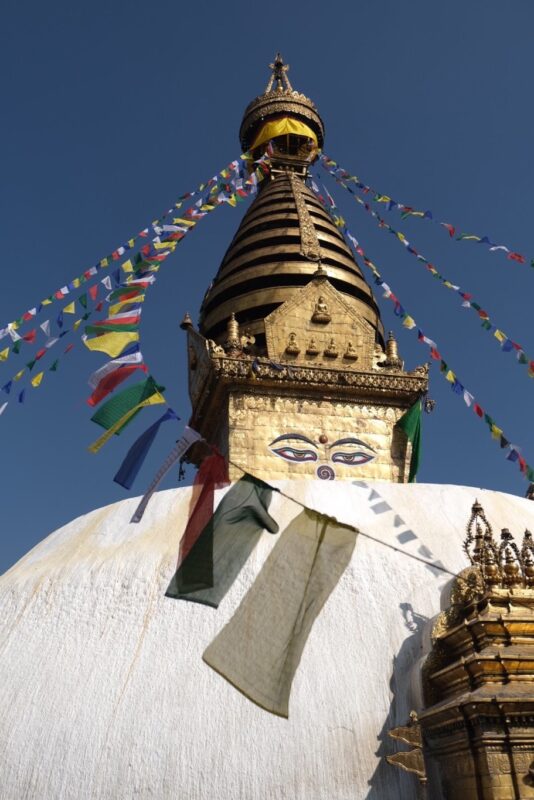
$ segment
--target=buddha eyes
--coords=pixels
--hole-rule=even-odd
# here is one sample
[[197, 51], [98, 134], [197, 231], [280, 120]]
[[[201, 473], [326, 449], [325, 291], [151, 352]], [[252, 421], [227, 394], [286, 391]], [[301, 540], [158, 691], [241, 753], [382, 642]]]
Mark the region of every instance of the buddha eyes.
[[317, 461], [318, 457], [317, 453], [310, 450], [302, 450], [286, 446], [285, 447], [273, 448], [272, 452], [286, 460], [294, 462], [310, 462]]
[[331, 459], [334, 462], [351, 466], [364, 464], [374, 459], [374, 456], [360, 451], [357, 451], [352, 453], [347, 453], [339, 452], [332, 454]]

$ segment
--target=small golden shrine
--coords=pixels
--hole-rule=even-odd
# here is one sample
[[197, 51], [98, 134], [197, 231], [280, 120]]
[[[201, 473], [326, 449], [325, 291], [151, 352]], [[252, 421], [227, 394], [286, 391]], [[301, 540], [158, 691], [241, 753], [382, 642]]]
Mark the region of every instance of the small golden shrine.
[[309, 168], [323, 142], [324, 125], [312, 101], [292, 88], [281, 56], [276, 56], [266, 91], [247, 106], [240, 131], [241, 146], [259, 158], [270, 141], [271, 170], [238, 228], [202, 304], [198, 331], [187, 316], [182, 325], [188, 335], [190, 397], [193, 409], [191, 425], [240, 467], [266, 478], [318, 477], [324, 479], [370, 478], [401, 482], [408, 480], [410, 447], [403, 432], [395, 427], [400, 418], [428, 389], [427, 365], [406, 372], [391, 333], [386, 343], [377, 303], [341, 233], [307, 182]]
[[509, 530], [503, 529], [498, 543], [481, 506], [476, 502], [473, 506], [464, 547], [471, 564], [453, 580], [448, 608], [439, 615], [433, 629], [433, 648], [423, 667], [423, 683], [427, 708], [419, 717], [429, 775], [429, 785], [441, 786], [443, 798], [469, 800], [507, 800], [534, 798], [534, 543], [531, 532], [526, 531], [519, 547]]

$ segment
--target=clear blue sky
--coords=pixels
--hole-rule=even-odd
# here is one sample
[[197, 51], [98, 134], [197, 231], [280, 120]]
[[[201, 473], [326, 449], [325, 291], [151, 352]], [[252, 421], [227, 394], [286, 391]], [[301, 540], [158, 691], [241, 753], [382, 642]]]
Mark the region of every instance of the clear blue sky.
[[[71, 2], [9, 2], [3, 8], [0, 59], [2, 76], [1, 177], [2, 263], [0, 327], [96, 262], [168, 207], [177, 196], [224, 166], [239, 154], [238, 128], [245, 105], [265, 87], [269, 62], [278, 48], [290, 64], [292, 84], [314, 99], [326, 123], [326, 152], [376, 188], [406, 203], [433, 210], [436, 215], [534, 257], [533, 208], [532, 0], [454, 0], [444, 3], [355, 0], [333, 4], [272, 2], [265, 6], [240, 2], [211, 3]], [[0, 420], [1, 466], [0, 570], [5, 569], [48, 533], [75, 516], [128, 496], [111, 478], [134, 437], [161, 412], [154, 408], [95, 457], [85, 449], [101, 430], [89, 421], [87, 376], [106, 360], [78, 346], [37, 390], [28, 388], [25, 406], [10, 405]], [[534, 383], [510, 354], [502, 353], [474, 316], [345, 196], [329, 183], [351, 228], [383, 271], [384, 277], [463, 381], [533, 465], [532, 406]], [[142, 349], [156, 379], [168, 387], [168, 399], [185, 421], [188, 416], [184, 336], [177, 325], [186, 310], [196, 318], [200, 302], [239, 221], [243, 207], [219, 209], [203, 221], [168, 260], [146, 302], [142, 326]], [[470, 243], [453, 243], [437, 227], [413, 220], [402, 223], [394, 213], [387, 216], [441, 271], [474, 295], [505, 332], [534, 355], [531, 312], [534, 271]], [[476, 485], [523, 495], [526, 485], [516, 466], [506, 461], [488, 431], [432, 368], [431, 393], [439, 405], [425, 421], [422, 481]], [[400, 329], [389, 302], [380, 299], [385, 327], [397, 331], [402, 355], [410, 368], [428, 358], [412, 333]], [[132, 491], [140, 494], [179, 431], [168, 424]], [[0, 365], [2, 384], [28, 360], [21, 354]]]

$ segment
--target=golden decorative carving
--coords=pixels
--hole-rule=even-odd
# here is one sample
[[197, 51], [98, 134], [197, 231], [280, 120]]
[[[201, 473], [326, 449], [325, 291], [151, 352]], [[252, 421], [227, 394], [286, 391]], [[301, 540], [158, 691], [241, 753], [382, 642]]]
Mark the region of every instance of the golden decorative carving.
[[346, 350], [343, 356], [344, 359], [356, 361], [358, 359], [358, 355], [354, 347], [353, 343], [349, 339]]
[[300, 352], [300, 348], [298, 347], [296, 333], [290, 332], [288, 339], [288, 343], [285, 350], [286, 353], [292, 355], [298, 355]]
[[423, 683], [427, 707], [420, 717], [426, 747], [439, 765], [446, 799], [459, 797], [480, 800], [513, 800], [518, 797], [534, 797], [530, 768], [534, 754], [534, 593], [532, 586], [534, 564], [532, 536], [526, 531], [520, 548], [508, 529], [502, 529], [500, 543], [495, 542], [492, 529], [480, 503], [474, 502], [463, 547], [472, 565], [457, 576], [451, 586], [449, 607], [439, 615], [432, 629], [433, 647], [423, 666]]
[[335, 339], [331, 338], [327, 347], [324, 352], [324, 355], [328, 358], [332, 359], [337, 358], [338, 354], [339, 354], [335, 344]]
[[314, 356], [318, 355], [319, 351], [316, 340], [313, 336], [310, 340], [306, 350], [306, 354], [312, 356]]
[[314, 311], [311, 318], [311, 321], [318, 324], [327, 324], [331, 321], [331, 317], [328, 311], [328, 307], [326, 303], [323, 295], [320, 295], [315, 305]]
[[321, 252], [318, 238], [313, 221], [307, 207], [303, 194], [303, 184], [302, 179], [298, 177], [292, 172], [288, 172], [288, 176], [293, 194], [294, 199], [299, 221], [301, 244], [300, 251], [303, 256], [311, 261], [319, 261], [321, 257]]
[[421, 729], [416, 712], [412, 710], [408, 725], [394, 728], [387, 732], [390, 737], [401, 741], [413, 747], [408, 751], [401, 751], [391, 755], [386, 756], [387, 763], [398, 767], [406, 771], [416, 775], [422, 785], [426, 784], [427, 778], [422, 747], [423, 745]]

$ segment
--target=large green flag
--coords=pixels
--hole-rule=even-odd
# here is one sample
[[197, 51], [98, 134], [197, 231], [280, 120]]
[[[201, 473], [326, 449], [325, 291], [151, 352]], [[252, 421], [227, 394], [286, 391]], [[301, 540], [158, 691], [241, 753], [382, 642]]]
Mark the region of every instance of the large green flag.
[[272, 494], [272, 487], [246, 473], [227, 493], [210, 520], [200, 534], [174, 575], [166, 592], [166, 596], [217, 607], [255, 547], [264, 529], [275, 534], [279, 530], [277, 522], [267, 513]]
[[421, 459], [421, 439], [422, 427], [421, 423], [422, 409], [422, 404], [420, 399], [397, 421], [397, 426], [404, 431], [408, 439], [412, 444], [412, 450], [408, 482], [415, 482]]
[[[115, 395], [106, 402], [100, 408], [91, 418], [91, 420], [108, 430], [128, 412], [136, 406], [156, 393], [164, 391], [164, 387], [158, 385], [150, 375], [147, 379], [133, 385]], [[122, 431], [124, 427], [130, 423], [141, 409], [134, 413], [117, 432], [118, 433]]]

